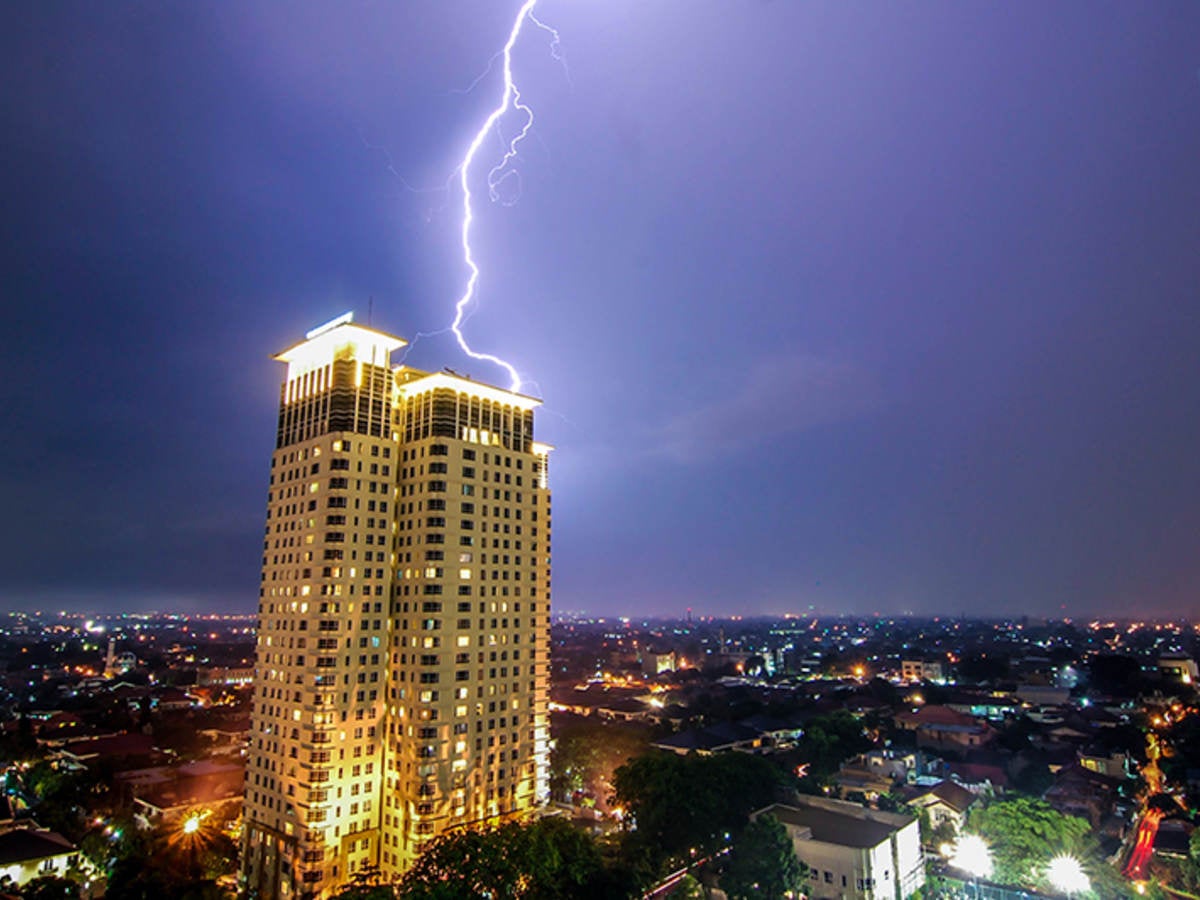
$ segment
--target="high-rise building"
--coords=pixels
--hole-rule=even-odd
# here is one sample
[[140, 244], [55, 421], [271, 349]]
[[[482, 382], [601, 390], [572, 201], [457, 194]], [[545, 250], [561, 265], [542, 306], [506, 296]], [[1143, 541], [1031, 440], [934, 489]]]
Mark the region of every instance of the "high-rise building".
[[547, 481], [548, 447], [533, 440], [533, 413], [540, 401], [450, 372], [427, 373], [389, 362], [404, 340], [354, 323], [348, 314], [308, 333], [305, 340], [275, 357], [287, 364], [272, 460], [263, 550], [257, 657], [244, 812], [242, 877], [251, 896], [265, 899], [321, 896], [361, 871], [377, 869], [386, 879], [400, 875], [434, 837], [447, 829], [528, 814], [548, 800], [548, 657], [551, 505]]

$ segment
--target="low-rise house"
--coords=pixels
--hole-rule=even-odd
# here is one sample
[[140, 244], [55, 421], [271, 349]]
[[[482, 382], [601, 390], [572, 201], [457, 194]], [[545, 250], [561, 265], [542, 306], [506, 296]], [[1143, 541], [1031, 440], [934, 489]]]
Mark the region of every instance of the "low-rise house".
[[589, 684], [583, 687], [553, 689], [551, 696], [551, 709], [565, 711], [582, 716], [596, 715], [601, 718], [625, 720], [653, 718], [652, 711], [644, 699], [646, 692], [643, 688], [629, 688], [597, 684]]
[[945, 674], [942, 661], [925, 659], [912, 658], [901, 660], [901, 679], [908, 682], [918, 682], [922, 681], [941, 682], [945, 680]]
[[974, 794], [982, 796], [989, 796], [1005, 793], [1010, 785], [1010, 780], [1004, 766], [991, 762], [947, 762], [946, 772], [958, 783]]
[[175, 821], [181, 819], [190, 811], [198, 808], [210, 811], [239, 805], [243, 797], [245, 766], [239, 763], [229, 763], [212, 760], [201, 760], [168, 769], [160, 769], [154, 774], [167, 776], [144, 779], [132, 786], [134, 805], [150, 822]]
[[1192, 824], [1182, 819], [1176, 818], [1165, 818], [1160, 823], [1155, 835], [1153, 849], [1155, 854], [1160, 854], [1180, 859], [1185, 859], [1189, 858], [1190, 841], [1194, 828]]
[[197, 682], [199, 686], [213, 686], [222, 685], [231, 686], [252, 685], [254, 680], [254, 670], [253, 666], [237, 667], [212, 666], [198, 669]]
[[836, 900], [911, 897], [925, 882], [925, 870], [917, 818], [912, 816], [869, 809], [856, 804], [816, 797], [798, 797], [792, 805], [776, 804], [754, 813], [753, 818], [770, 814], [782, 823], [792, 839], [797, 855], [809, 868], [809, 884], [806, 893], [813, 900]]
[[789, 746], [802, 737], [803, 733], [803, 727], [799, 720], [794, 718], [781, 719], [764, 714], [757, 714], [738, 721], [740, 725], [757, 730], [762, 735], [764, 743], [777, 747]]
[[675, 670], [676, 666], [675, 654], [671, 651], [660, 652], [652, 650], [643, 651], [641, 658], [642, 673], [647, 676], [652, 677], [665, 672], [671, 672]]
[[1188, 656], [1179, 654], [1162, 655], [1158, 661], [1158, 670], [1163, 680], [1186, 685], [1193, 685], [1200, 681], [1200, 671], [1195, 660]]
[[64, 877], [70, 867], [78, 862], [78, 849], [69, 841], [55, 831], [22, 828], [0, 833], [0, 878], [8, 877], [16, 886], [22, 886], [37, 878], [49, 876]]
[[915, 776], [918, 767], [916, 754], [877, 749], [858, 756], [844, 763], [835, 777], [841, 796], [846, 797], [852, 793], [861, 793], [869, 800], [875, 800], [879, 795], [886, 794], [906, 783]]
[[964, 750], [985, 747], [996, 737], [996, 731], [987, 723], [944, 706], [927, 705], [915, 710], [905, 710], [895, 714], [894, 721], [898, 727], [915, 732], [917, 746], [948, 750]]
[[947, 823], [953, 827], [956, 833], [962, 833], [968, 811], [978, 800], [978, 796], [954, 781], [945, 780], [931, 788], [913, 796], [909, 802], [912, 806], [927, 811], [930, 824], [935, 829]]
[[981, 691], [959, 690], [953, 692], [943, 704], [953, 710], [977, 719], [981, 718], [997, 722], [1016, 716], [1021, 712], [1021, 703], [1010, 694], [1000, 691]]
[[735, 750], [754, 752], [763, 746], [763, 734], [756, 729], [729, 722], [721, 722], [704, 728], [686, 730], [654, 742], [652, 746], [684, 755], [694, 752], [704, 755]]
[[182, 711], [190, 709], [197, 705], [195, 699], [181, 689], [168, 687], [158, 691], [153, 694], [151, 702], [152, 708], [164, 711]]
[[1077, 764], [1063, 769], [1056, 774], [1054, 783], [1043, 793], [1043, 799], [1059, 812], [1086, 819], [1094, 829], [1099, 828], [1101, 824], [1113, 811], [1121, 779], [1107, 777]]
[[155, 747], [153, 736], [138, 732], [130, 732], [121, 734], [70, 743], [59, 751], [58, 758], [69, 768], [80, 769], [104, 760], [118, 767], [133, 768], [159, 762], [163, 754]]
[[228, 717], [208, 728], [199, 730], [199, 734], [211, 743], [210, 752], [219, 753], [238, 753], [244, 747], [248, 738], [250, 725], [250, 719], [248, 713]]
[[1093, 743], [1077, 751], [1078, 763], [1084, 768], [1112, 778], [1124, 778], [1130, 776], [1131, 760], [1126, 751], [1103, 746], [1098, 743]]
[[1020, 700], [1032, 706], [1041, 706], [1054, 707], [1066, 705], [1070, 698], [1070, 688], [1046, 684], [1023, 683], [1017, 686], [1015, 693]]

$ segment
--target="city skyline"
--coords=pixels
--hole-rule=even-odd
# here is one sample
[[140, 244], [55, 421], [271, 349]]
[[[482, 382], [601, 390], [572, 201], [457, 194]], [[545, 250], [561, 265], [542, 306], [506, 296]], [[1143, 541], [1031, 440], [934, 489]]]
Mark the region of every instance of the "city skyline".
[[[564, 66], [541, 31], [524, 35], [514, 56], [537, 121], [519, 159], [521, 197], [479, 209], [480, 304], [465, 328], [475, 348], [509, 358], [545, 403], [538, 430], [556, 452], [556, 607], [605, 614], [940, 613], [1173, 615], [1192, 609], [1200, 579], [1200, 452], [1195, 313], [1200, 85], [1192, 46], [1200, 12], [1188, 4], [970, 8], [935, 2], [917, 8], [717, 5], [541, 2], [538, 15], [561, 33]], [[413, 337], [447, 328], [466, 276], [456, 245], [454, 163], [500, 90], [495, 70], [468, 89], [503, 42], [518, 4], [459, 2], [415, 11], [380, 5], [332, 12], [319, 5], [190, 8], [42, 6], [9, 12], [5, 33], [5, 273], [11, 338], [2, 368], [5, 418], [14, 434], [1, 455], [9, 507], [0, 608], [254, 610], [277, 372], [264, 351], [348, 310], [379, 328]], [[502, 370], [464, 357], [444, 334], [414, 340], [405, 361], [504, 384]]]

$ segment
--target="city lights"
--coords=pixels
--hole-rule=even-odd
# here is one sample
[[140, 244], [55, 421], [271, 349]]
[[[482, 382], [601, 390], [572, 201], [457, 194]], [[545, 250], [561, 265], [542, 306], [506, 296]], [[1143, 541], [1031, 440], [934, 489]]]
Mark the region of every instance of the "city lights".
[[1047, 878], [1054, 887], [1069, 896], [1085, 892], [1090, 889], [1090, 881], [1078, 860], [1070, 855], [1062, 854], [1052, 858], [1047, 870]]
[[954, 845], [950, 860], [950, 865], [968, 874], [974, 878], [987, 878], [992, 875], [993, 865], [990, 849], [984, 840], [979, 835], [965, 834]]

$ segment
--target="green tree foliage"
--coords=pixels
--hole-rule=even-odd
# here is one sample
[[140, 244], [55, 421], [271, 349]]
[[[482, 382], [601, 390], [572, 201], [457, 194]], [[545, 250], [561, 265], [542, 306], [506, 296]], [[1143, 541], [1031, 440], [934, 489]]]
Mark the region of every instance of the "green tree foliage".
[[78, 841], [86, 828], [85, 821], [89, 810], [107, 790], [98, 771], [86, 770], [68, 772], [47, 761], [40, 761], [33, 766], [24, 774], [23, 783], [34, 804], [34, 811], [39, 823], [61, 833], [73, 841]]
[[632, 758], [647, 751], [650, 745], [651, 729], [639, 723], [606, 722], [592, 717], [567, 716], [555, 719], [555, 745], [551, 753], [550, 785], [552, 794], [558, 800], [569, 800], [577, 792], [582, 791], [601, 801], [611, 792], [613, 775], [618, 768]]
[[672, 894], [671, 893], [672, 900], [703, 900], [705, 893], [703, 885], [700, 880], [691, 874], [684, 876]]
[[372, 869], [362, 872], [358, 872], [353, 875], [350, 883], [343, 886], [332, 896], [331, 900], [396, 900], [396, 890], [392, 884], [380, 884], [378, 869]]
[[972, 810], [968, 830], [980, 834], [991, 847], [994, 867], [993, 880], [1002, 884], [1035, 887], [1048, 861], [1060, 853], [1072, 853], [1083, 859], [1090, 857], [1093, 848], [1087, 840], [1091, 832], [1087, 820], [1062, 814], [1040, 799], [1022, 797], [1016, 799], [994, 802], [984, 808]]
[[943, 819], [939, 824], [931, 828], [928, 833], [928, 837], [927, 846], [938, 848], [945, 844], [952, 844], [957, 838], [957, 831], [953, 822], [948, 819]]
[[702, 756], [694, 754], [685, 757], [661, 751], [636, 758], [615, 773], [616, 800], [628, 811], [628, 820], [637, 828], [627, 837], [626, 850], [634, 864], [654, 872], [665, 860], [691, 858], [692, 851], [705, 856], [726, 846], [726, 835], [737, 835], [745, 825], [751, 812], [772, 803], [782, 783], [781, 771], [762, 757], [733, 753]]
[[434, 842], [400, 881], [398, 894], [406, 900], [465, 900], [486, 896], [499, 900], [560, 900], [627, 896], [627, 892], [619, 887], [620, 878], [606, 869], [597, 846], [592, 837], [563, 819], [546, 818], [527, 825], [509, 823], [488, 831], [460, 831], [445, 835]]
[[781, 900], [790, 893], [800, 893], [808, 869], [796, 856], [794, 845], [784, 826], [774, 816], [758, 817], [748, 825], [733, 847], [727, 869], [721, 880], [721, 887], [732, 900]]
[[862, 723], [846, 710], [839, 710], [833, 713], [814, 717], [805, 725], [804, 732], [795, 749], [789, 752], [785, 757], [791, 770], [802, 765], [807, 767], [806, 785], [810, 791], [815, 792], [828, 783], [844, 761], [871, 748], [873, 743], [864, 733]]

